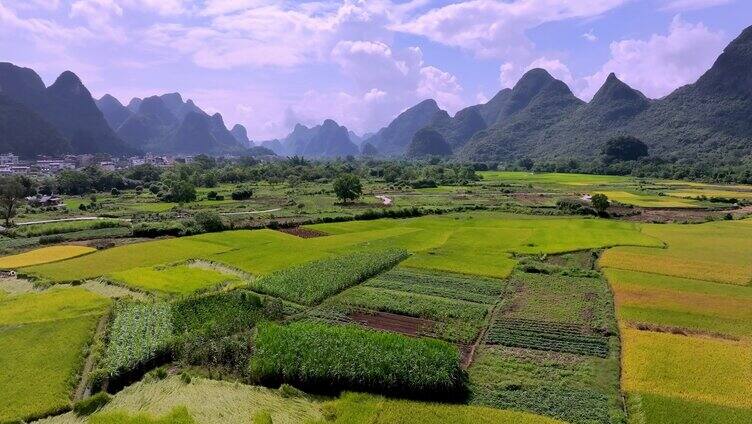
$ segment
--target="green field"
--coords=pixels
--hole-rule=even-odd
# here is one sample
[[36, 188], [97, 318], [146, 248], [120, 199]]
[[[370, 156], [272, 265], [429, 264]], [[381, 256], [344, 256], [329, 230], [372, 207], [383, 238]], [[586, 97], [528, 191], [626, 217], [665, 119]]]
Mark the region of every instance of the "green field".
[[108, 278], [132, 288], [160, 293], [173, 294], [188, 294], [199, 290], [211, 288], [224, 283], [231, 284], [242, 281], [237, 276], [224, 274], [210, 269], [203, 269], [186, 265], [175, 266], [159, 268], [152, 268], [138, 267], [110, 274]]
[[90, 342], [95, 327], [109, 300], [79, 288], [57, 288], [37, 293], [21, 294], [4, 298], [0, 302], [0, 363], [3, 371], [0, 375], [0, 406], [0, 421], [36, 417], [64, 410], [69, 407], [73, 386], [77, 381], [75, 377], [83, 362], [84, 347]]
[[63, 246], [56, 246], [46, 247], [19, 254], [0, 257], [0, 269], [9, 269], [18, 268], [51, 262], [62, 260], [82, 255], [96, 251], [96, 249], [82, 246], [61, 245]]

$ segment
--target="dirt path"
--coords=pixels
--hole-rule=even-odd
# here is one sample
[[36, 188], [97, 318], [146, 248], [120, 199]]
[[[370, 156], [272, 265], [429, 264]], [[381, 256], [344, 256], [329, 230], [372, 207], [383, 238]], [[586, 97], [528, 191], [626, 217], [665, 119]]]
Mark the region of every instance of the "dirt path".
[[221, 213], [221, 215], [229, 216], [234, 215], [254, 214], [258, 214], [274, 212], [281, 210], [283, 208], [275, 208], [273, 209], [266, 210], [260, 211], [251, 211], [237, 212], [233, 212]]
[[[83, 399], [86, 394], [89, 381], [89, 376], [94, 366], [94, 356], [92, 352], [90, 352], [85, 362], [79, 383], [76, 388], [73, 400], [75, 402]], [[105, 313], [100, 319], [92, 342], [104, 336], [109, 318], [109, 313]]]
[[73, 218], [66, 218], [47, 220], [43, 220], [24, 222], [19, 222], [15, 224], [19, 226], [28, 225], [41, 224], [61, 222], [83, 221], [102, 220], [110, 220], [131, 221], [131, 219], [121, 218], [92, 217], [77, 217]]
[[391, 205], [393, 200], [389, 197], [384, 195], [377, 195], [375, 197], [381, 200], [383, 204], [383, 205], [387, 206]]
[[485, 339], [488, 330], [493, 323], [494, 317], [497, 311], [501, 306], [503, 300], [499, 300], [489, 311], [489, 317], [488, 321], [480, 333], [478, 337], [472, 345], [467, 347], [468, 351], [462, 357], [461, 367], [466, 370], [472, 363], [477, 348]]

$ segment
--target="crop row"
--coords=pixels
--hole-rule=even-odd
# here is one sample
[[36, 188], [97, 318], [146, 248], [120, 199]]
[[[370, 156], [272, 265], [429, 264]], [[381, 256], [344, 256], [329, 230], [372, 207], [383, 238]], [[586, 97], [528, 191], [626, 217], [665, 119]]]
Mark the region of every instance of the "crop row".
[[465, 277], [452, 274], [445, 274], [427, 273], [402, 269], [394, 269], [371, 280], [365, 284], [369, 286], [424, 294], [485, 304], [492, 304], [496, 303], [503, 290], [503, 284], [500, 280], [480, 279], [473, 277]]
[[171, 308], [169, 304], [160, 302], [150, 303], [126, 302], [118, 302], [114, 308], [114, 315], [109, 334], [109, 339], [103, 360], [103, 366], [109, 375], [115, 375], [123, 371], [132, 369], [153, 359], [168, 349], [173, 333]]
[[253, 380], [268, 384], [290, 383], [307, 390], [323, 390], [354, 389], [412, 396], [431, 397], [455, 396], [464, 389], [466, 377], [460, 366], [460, 356], [456, 347], [438, 340], [412, 338], [396, 334], [363, 329], [355, 326], [341, 325], [334, 326], [312, 322], [297, 322], [286, 326], [270, 323], [259, 324], [254, 340], [254, 353], [249, 366], [250, 374]]
[[548, 327], [544, 325], [528, 326], [526, 321], [502, 319], [497, 319], [490, 327], [487, 334], [487, 343], [494, 344], [500, 344], [508, 346], [560, 352], [603, 357], [608, 356], [609, 348], [607, 337], [595, 336], [573, 332], [571, 327], [558, 328], [554, 326]]
[[225, 335], [249, 329], [263, 316], [261, 298], [254, 293], [243, 290], [236, 291], [213, 293], [183, 298], [173, 303], [173, 323], [175, 334], [182, 334], [190, 332], [210, 332], [215, 335]]
[[361, 251], [336, 257], [317, 260], [283, 270], [260, 278], [253, 282], [252, 286], [254, 290], [306, 305], [314, 305], [329, 297], [380, 273], [390, 268], [407, 257], [407, 251], [396, 249]]

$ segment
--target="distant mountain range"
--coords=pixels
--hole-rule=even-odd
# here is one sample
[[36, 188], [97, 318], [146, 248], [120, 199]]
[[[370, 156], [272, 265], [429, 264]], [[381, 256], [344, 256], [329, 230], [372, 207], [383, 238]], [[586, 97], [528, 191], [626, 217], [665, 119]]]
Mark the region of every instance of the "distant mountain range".
[[310, 128], [301, 124], [297, 124], [289, 135], [283, 141], [278, 139], [263, 141], [260, 145], [274, 151], [277, 155], [291, 156], [295, 155], [312, 158], [333, 158], [359, 155], [360, 151], [359, 147], [353, 142], [353, 138], [360, 141], [356, 134], [332, 120], [328, 119], [321, 124]]
[[67, 71], [62, 73], [52, 85], [46, 87], [38, 74], [31, 69], [19, 67], [9, 63], [0, 63], [0, 152], [14, 152], [25, 157], [41, 154], [90, 153], [132, 154], [137, 151], [120, 140], [110, 127], [92, 98], [90, 93], [74, 73]]
[[132, 99], [126, 107], [109, 94], [104, 96], [96, 102], [110, 126], [115, 130], [117, 135], [131, 147], [144, 151], [159, 153], [206, 154], [214, 155], [229, 154], [248, 154], [247, 149], [252, 146], [245, 129], [242, 125], [235, 125], [232, 131], [228, 130], [221, 115], [217, 113], [211, 116], [200, 108], [191, 100], [184, 101], [180, 93], [171, 93], [163, 95]]
[[[752, 26], [729, 45], [711, 68], [696, 82], [680, 88], [662, 99], [652, 101], [611, 74], [590, 102], [586, 103], [575, 97], [567, 85], [540, 68], [528, 71], [513, 88], [502, 90], [487, 103], [466, 108], [451, 117], [445, 111], [437, 111], [424, 127], [436, 130], [450, 146], [456, 159], [464, 161], [487, 161], [510, 162], [523, 158], [548, 161], [572, 159], [591, 160], [609, 139], [618, 135], [630, 135], [639, 138], [649, 146], [650, 155], [670, 160], [712, 163], [732, 163], [746, 157], [752, 157]], [[382, 150], [388, 154], [402, 154], [405, 150], [415, 154], [426, 150], [426, 138], [412, 140], [420, 123], [426, 122], [426, 114], [415, 114], [409, 123], [401, 122], [407, 113], [417, 108], [423, 111], [432, 109], [423, 102], [401, 115], [380, 133], [395, 127], [406, 129], [389, 145], [397, 148]], [[368, 140], [378, 148], [385, 141], [375, 137]], [[420, 142], [419, 147], [411, 149], [405, 140]], [[430, 146], [429, 150], [442, 147]]]
[[[696, 82], [680, 88], [664, 98], [651, 100], [611, 74], [589, 103], [578, 99], [564, 82], [558, 80], [542, 69], [529, 70], [513, 88], [501, 90], [489, 102], [468, 107], [451, 116], [429, 98], [406, 110], [378, 132], [361, 137], [330, 119], [310, 128], [299, 123], [285, 139], [261, 141], [262, 152], [318, 158], [341, 157], [358, 154], [387, 157], [421, 157], [435, 154], [448, 155], [460, 161], [510, 162], [524, 158], [547, 161], [573, 159], [592, 160], [609, 138], [619, 135], [635, 136], [647, 144], [651, 156], [671, 160], [720, 163], [736, 162], [752, 155], [752, 32], [751, 26], [729, 45], [711, 68]], [[133, 99], [125, 106], [108, 94], [95, 102], [76, 74], [66, 71], [48, 88], [33, 70], [0, 62], [0, 152], [11, 151], [26, 157], [41, 154], [90, 153], [130, 154], [149, 151], [163, 153], [247, 154], [254, 144], [240, 124], [228, 130], [220, 114], [209, 115], [190, 100], [184, 101], [179, 93]]]

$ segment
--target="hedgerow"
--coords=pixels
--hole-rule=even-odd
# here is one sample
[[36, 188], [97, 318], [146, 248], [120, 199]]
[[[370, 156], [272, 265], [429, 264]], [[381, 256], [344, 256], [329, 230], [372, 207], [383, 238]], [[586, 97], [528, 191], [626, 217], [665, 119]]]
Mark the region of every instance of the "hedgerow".
[[393, 266], [408, 256], [406, 250], [396, 249], [382, 249], [357, 252], [336, 257], [317, 260], [283, 270], [257, 279], [252, 285], [254, 290], [306, 305], [313, 305], [345, 289], [361, 282]]
[[460, 366], [460, 356], [457, 347], [438, 340], [410, 338], [402, 335], [368, 330], [353, 326], [334, 326], [318, 323], [301, 321], [285, 326], [272, 323], [260, 324], [254, 337], [254, 353], [249, 366], [250, 378], [257, 382], [276, 385], [285, 382], [307, 390], [320, 390], [353, 389], [422, 397], [454, 397], [465, 392], [466, 377]]

